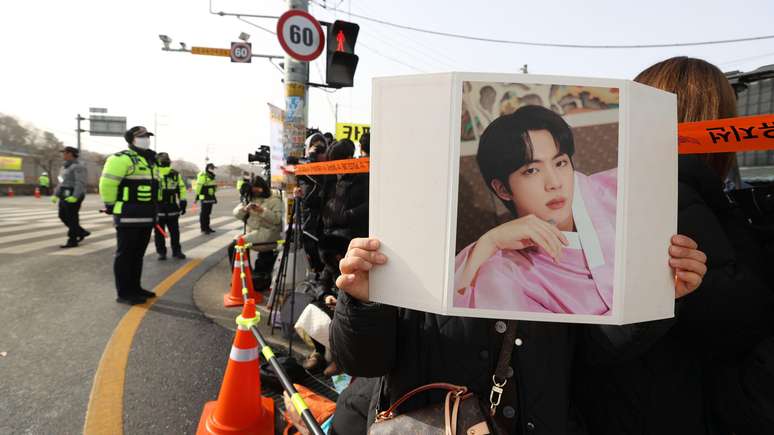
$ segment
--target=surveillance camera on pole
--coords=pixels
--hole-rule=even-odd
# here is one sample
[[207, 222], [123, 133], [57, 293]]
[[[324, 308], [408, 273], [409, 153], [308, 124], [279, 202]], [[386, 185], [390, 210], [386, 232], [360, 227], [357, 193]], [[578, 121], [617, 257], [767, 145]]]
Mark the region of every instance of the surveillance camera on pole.
[[164, 50], [168, 50], [170, 49], [170, 45], [172, 42], [172, 38], [166, 35], [160, 33], [159, 38], [162, 42], [164, 45]]
[[239, 36], [239, 39], [245, 42], [248, 42], [250, 35], [244, 32], [241, 32]]
[[179, 42], [179, 44], [182, 50], [187, 50], [187, 47], [185, 43], [183, 42]]

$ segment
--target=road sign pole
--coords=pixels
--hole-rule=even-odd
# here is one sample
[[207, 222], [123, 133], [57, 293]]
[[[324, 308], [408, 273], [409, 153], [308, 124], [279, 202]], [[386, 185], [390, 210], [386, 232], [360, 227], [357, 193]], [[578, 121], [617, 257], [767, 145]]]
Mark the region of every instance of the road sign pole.
[[[308, 118], [308, 101], [307, 94], [308, 90], [309, 66], [308, 62], [298, 61], [287, 54], [284, 59], [286, 108], [285, 106], [286, 119], [284, 125], [285, 133], [285, 155], [290, 156], [303, 157], [304, 151], [304, 143]], [[308, 0], [288, 0], [288, 10], [295, 10], [308, 11]]]
[[87, 119], [79, 115], [81, 114], [77, 114], [76, 120], [77, 122], [77, 126], [76, 130], [77, 134], [77, 148], [80, 153], [81, 147], [81, 133], [85, 132], [86, 131], [81, 128], [81, 121]]

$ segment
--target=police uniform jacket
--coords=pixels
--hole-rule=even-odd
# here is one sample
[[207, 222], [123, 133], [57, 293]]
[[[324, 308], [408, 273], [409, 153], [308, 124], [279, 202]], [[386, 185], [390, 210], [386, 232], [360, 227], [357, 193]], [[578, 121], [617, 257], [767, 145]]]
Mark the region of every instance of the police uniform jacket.
[[99, 184], [100, 196], [107, 207], [112, 208], [114, 222], [117, 227], [152, 227], [156, 221], [158, 186], [152, 161], [151, 161], [131, 148], [110, 156], [105, 163]]
[[181, 175], [176, 171], [169, 167], [158, 167], [156, 177], [159, 185], [158, 194], [158, 212], [157, 216], [160, 218], [173, 218], [179, 216], [181, 210], [180, 201], [186, 201], [187, 197], [186, 185]]
[[198, 174], [197, 178], [196, 191], [197, 199], [203, 203], [218, 203], [215, 194], [217, 189], [217, 185], [214, 174], [206, 171], [203, 171]]

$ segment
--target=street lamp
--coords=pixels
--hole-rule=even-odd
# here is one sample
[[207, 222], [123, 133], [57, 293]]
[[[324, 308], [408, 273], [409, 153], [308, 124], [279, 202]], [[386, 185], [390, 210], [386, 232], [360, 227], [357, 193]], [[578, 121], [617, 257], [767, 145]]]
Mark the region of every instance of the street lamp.
[[168, 36], [160, 33], [159, 38], [162, 42], [164, 45], [164, 50], [168, 50], [170, 49], [170, 45], [173, 39]]

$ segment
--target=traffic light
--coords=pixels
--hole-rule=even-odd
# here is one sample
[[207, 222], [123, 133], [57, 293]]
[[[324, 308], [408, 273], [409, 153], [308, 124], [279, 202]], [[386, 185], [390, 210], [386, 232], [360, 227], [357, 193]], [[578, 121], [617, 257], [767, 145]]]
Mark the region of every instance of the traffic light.
[[359, 25], [354, 23], [337, 20], [334, 23], [328, 26], [327, 43], [327, 58], [326, 81], [329, 86], [338, 88], [345, 87], [352, 87], [356, 68], [358, 63], [358, 56], [353, 53], [359, 30]]

